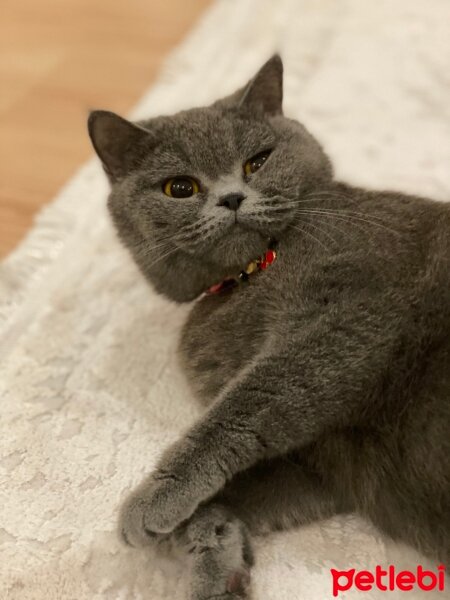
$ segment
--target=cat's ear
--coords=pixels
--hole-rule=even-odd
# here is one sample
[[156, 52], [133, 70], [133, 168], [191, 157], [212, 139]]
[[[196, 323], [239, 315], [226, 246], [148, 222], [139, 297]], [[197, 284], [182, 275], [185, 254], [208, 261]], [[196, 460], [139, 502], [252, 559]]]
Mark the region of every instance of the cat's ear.
[[270, 115], [282, 114], [283, 84], [283, 64], [280, 56], [276, 54], [269, 59], [261, 68], [253, 79], [247, 84], [239, 103], [239, 107], [245, 107], [254, 110], [258, 110], [262, 108], [263, 112]]
[[283, 64], [280, 56], [276, 54], [265, 63], [253, 78], [249, 81], [247, 85], [230, 96], [215, 103], [219, 106], [238, 108], [243, 108], [256, 113], [263, 113], [269, 115], [273, 115], [282, 114], [283, 86]]
[[91, 112], [88, 121], [88, 130], [93, 146], [103, 165], [105, 171], [111, 182], [121, 179], [139, 165], [144, 155], [150, 151], [154, 145], [152, 137], [149, 131], [124, 119], [113, 112], [99, 110]]

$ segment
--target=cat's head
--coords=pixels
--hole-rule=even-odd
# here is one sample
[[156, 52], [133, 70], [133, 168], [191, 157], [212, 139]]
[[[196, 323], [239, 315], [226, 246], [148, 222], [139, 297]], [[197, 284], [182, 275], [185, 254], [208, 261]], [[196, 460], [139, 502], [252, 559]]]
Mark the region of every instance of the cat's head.
[[89, 117], [89, 133], [95, 149], [102, 162], [112, 187], [108, 205], [119, 234], [142, 270], [158, 291], [177, 301], [189, 301], [223, 278], [237, 273], [250, 261], [264, 253], [270, 240], [279, 240], [296, 218], [296, 203], [306, 194], [327, 183], [332, 176], [330, 163], [317, 141], [299, 123], [282, 116], [282, 61], [274, 55], [245, 87], [208, 107], [198, 108], [133, 124], [111, 112], [95, 111]]

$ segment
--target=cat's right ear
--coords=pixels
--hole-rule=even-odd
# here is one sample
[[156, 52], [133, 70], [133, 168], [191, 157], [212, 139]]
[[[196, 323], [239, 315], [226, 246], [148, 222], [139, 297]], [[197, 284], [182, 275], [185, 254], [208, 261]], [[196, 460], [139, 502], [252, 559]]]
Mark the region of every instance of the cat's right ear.
[[90, 113], [88, 121], [88, 132], [94, 148], [110, 181], [114, 182], [122, 178], [138, 167], [142, 160], [143, 156], [153, 148], [153, 140], [149, 131], [132, 123], [112, 112], [98, 110]]

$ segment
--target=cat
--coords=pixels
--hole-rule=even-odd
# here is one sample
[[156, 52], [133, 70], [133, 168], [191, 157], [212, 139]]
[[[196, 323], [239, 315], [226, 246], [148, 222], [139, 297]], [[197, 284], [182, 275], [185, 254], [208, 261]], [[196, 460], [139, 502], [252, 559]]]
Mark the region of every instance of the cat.
[[250, 597], [251, 536], [351, 512], [359, 513], [392, 538], [409, 544], [446, 565], [450, 562], [450, 204], [398, 193], [360, 189], [335, 180], [331, 163], [321, 146], [302, 125], [282, 114], [282, 60], [275, 54], [245, 87], [213, 104], [134, 124], [108, 111], [94, 111], [88, 121], [90, 137], [111, 184], [108, 206], [119, 236], [157, 292], [178, 303], [194, 301], [180, 338], [179, 358], [193, 388], [205, 408], [203, 416], [163, 456], [158, 467], [122, 506], [119, 527], [124, 540], [135, 547], [166, 542], [184, 549], [190, 565], [190, 600]]

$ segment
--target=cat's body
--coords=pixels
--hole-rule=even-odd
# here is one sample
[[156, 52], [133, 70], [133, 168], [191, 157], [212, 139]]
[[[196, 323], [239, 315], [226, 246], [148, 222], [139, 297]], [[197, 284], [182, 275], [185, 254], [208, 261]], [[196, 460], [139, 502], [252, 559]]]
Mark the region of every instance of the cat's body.
[[[356, 405], [351, 420], [338, 418], [320, 437], [288, 458], [290, 462], [306, 463], [343, 510], [356, 511], [370, 518], [390, 536], [420, 544], [427, 553], [450, 561], [448, 536], [438, 540], [437, 531], [450, 533], [450, 486], [447, 473], [450, 447], [450, 206], [393, 193], [369, 192], [336, 183], [314, 206], [332, 208], [338, 196], [340, 207], [351, 212], [356, 207], [362, 219], [335, 221], [339, 229], [310, 230], [323, 244], [296, 236], [286, 237], [278, 247], [280, 259], [261, 277], [250, 280], [244, 292], [205, 296], [195, 304], [184, 327], [180, 348], [182, 361], [194, 389], [203, 402], [208, 403], [262, 352], [275, 357], [287, 344], [291, 362], [279, 361], [277, 372], [279, 391], [283, 393], [284, 380], [303, 369], [305, 352], [317, 351], [317, 339], [308, 340], [308, 327], [315, 326], [314, 336], [322, 335], [319, 359], [325, 371], [329, 368], [351, 369], [360, 364], [357, 394], [368, 397]], [[365, 341], [352, 349], [344, 338], [340, 362], [335, 357], [336, 328], [348, 329]], [[275, 505], [271, 523], [286, 526], [286, 515], [278, 514]], [[291, 512], [292, 524], [301, 520], [302, 502]], [[291, 479], [281, 484], [294, 494]], [[271, 435], [269, 427], [265, 436], [270, 446]], [[274, 483], [267, 478], [267, 494]], [[249, 506], [259, 506], [257, 497]], [[330, 357], [325, 347], [334, 348]], [[260, 380], [262, 391], [268, 382]], [[336, 395], [344, 393], [337, 386]], [[295, 489], [300, 498], [303, 490]]]
[[[195, 302], [180, 338], [180, 358], [195, 392], [208, 408], [204, 416], [164, 455], [158, 470], [135, 492], [122, 511], [121, 526], [125, 539], [135, 546], [166, 538], [188, 547], [192, 558], [191, 598], [230, 598], [245, 592], [251, 558], [248, 531], [257, 533], [300, 524], [350, 510], [368, 517], [389, 536], [411, 544], [449, 565], [450, 559], [450, 206], [395, 193], [370, 192], [334, 182], [329, 162], [319, 145], [301, 126], [281, 116], [281, 63], [275, 56], [246, 89], [212, 106], [142, 123], [142, 130], [104, 112], [91, 120], [91, 136], [113, 184], [109, 205], [120, 235], [156, 289], [177, 301], [191, 300], [262, 253], [275, 239], [278, 259], [269, 268], [228, 292], [203, 295]], [[169, 197], [178, 191], [184, 185], [182, 200]], [[191, 175], [173, 183], [172, 176]], [[169, 220], [175, 210], [179, 223]]]

